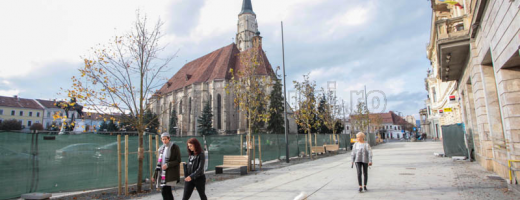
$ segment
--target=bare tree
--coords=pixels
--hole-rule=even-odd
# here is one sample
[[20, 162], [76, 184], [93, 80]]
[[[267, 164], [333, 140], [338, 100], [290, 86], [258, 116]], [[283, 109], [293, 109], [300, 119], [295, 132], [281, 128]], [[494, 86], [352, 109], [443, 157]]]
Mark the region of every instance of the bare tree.
[[144, 120], [144, 113], [149, 107], [146, 103], [146, 98], [149, 98], [153, 93], [160, 96], [156, 91], [158, 87], [162, 86], [165, 82], [164, 77], [160, 77], [160, 74], [167, 71], [169, 62], [174, 58], [174, 55], [166, 58], [159, 58], [158, 54], [166, 47], [158, 42], [162, 37], [161, 30], [163, 23], [159, 20], [153, 25], [148, 24], [146, 15], [141, 15], [138, 10], [136, 13], [136, 20], [132, 25], [131, 30], [122, 36], [114, 36], [107, 45], [99, 45], [92, 48], [91, 55], [84, 57], [84, 66], [79, 69], [82, 77], [72, 77], [73, 84], [72, 88], [68, 90], [68, 97], [75, 97], [80, 101], [84, 102], [87, 107], [94, 110], [99, 113], [117, 112], [126, 114], [130, 116], [127, 122], [134, 126], [138, 132], [138, 162], [137, 189], [139, 193], [142, 189], [144, 148], [143, 147], [143, 134], [148, 125]]

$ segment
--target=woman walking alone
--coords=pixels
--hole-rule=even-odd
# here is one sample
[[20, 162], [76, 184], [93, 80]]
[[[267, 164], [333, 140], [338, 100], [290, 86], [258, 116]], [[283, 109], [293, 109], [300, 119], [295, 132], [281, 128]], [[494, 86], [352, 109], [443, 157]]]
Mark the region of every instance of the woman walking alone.
[[187, 141], [187, 149], [189, 157], [186, 168], [185, 173], [186, 176], [184, 189], [183, 200], [188, 200], [191, 196], [193, 192], [194, 188], [196, 188], [198, 193], [201, 200], [207, 200], [205, 192], [205, 188], [206, 178], [204, 172], [205, 156], [200, 143], [196, 138], [192, 138]]
[[[357, 142], [353, 145], [352, 154], [351, 152], [352, 159], [352, 163], [356, 165], [357, 173], [359, 188], [359, 192], [362, 192], [363, 188], [366, 192], [367, 191], [366, 184], [367, 186], [368, 172], [368, 166], [372, 166], [372, 152], [371, 148], [369, 144], [365, 142], [365, 134], [361, 132], [360, 132], [356, 134]], [[363, 171], [364, 180], [364, 184], [362, 187], [362, 173]]]

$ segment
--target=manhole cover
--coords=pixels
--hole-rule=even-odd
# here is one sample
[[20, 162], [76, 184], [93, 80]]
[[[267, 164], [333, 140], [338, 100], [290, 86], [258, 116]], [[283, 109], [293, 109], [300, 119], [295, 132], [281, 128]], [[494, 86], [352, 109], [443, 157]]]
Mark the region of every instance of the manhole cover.
[[488, 176], [487, 175], [488, 179], [495, 180], [504, 180], [502, 177], [498, 176]]
[[416, 170], [416, 168], [405, 168], [411, 170]]
[[399, 175], [416, 175], [413, 173], [399, 173]]

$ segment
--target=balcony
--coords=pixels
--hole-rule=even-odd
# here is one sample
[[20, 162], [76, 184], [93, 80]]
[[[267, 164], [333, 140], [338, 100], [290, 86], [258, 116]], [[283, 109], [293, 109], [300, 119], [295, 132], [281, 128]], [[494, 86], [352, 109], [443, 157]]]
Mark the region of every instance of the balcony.
[[437, 42], [439, 66], [439, 73], [441, 81], [448, 81], [459, 80], [465, 68], [467, 61], [470, 47], [469, 26], [464, 21], [467, 16], [466, 15], [458, 17], [436, 20], [437, 36]]

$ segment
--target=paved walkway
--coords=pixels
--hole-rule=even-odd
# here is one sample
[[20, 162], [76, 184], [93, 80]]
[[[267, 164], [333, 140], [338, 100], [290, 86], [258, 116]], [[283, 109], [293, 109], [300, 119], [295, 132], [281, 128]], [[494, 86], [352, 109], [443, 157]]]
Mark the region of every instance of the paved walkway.
[[[216, 182], [207, 185], [206, 192], [209, 199], [229, 200], [238, 199], [286, 199], [291, 200], [298, 196], [306, 196], [308, 200], [315, 199], [409, 199], [517, 199], [514, 195], [507, 191], [507, 183], [502, 180], [495, 180], [488, 177], [495, 174], [484, 170], [475, 163], [471, 163], [464, 161], [453, 161], [449, 158], [434, 157], [433, 152], [442, 152], [442, 144], [438, 142], [397, 142], [380, 145], [374, 148], [373, 166], [369, 169], [368, 192], [358, 193], [356, 170], [351, 168], [350, 153], [327, 157], [313, 161], [278, 169], [270, 170], [253, 175], [249, 175], [234, 179]], [[162, 199], [160, 193], [146, 197], [138, 198], [142, 200]], [[182, 188], [178, 188], [174, 193], [175, 199], [182, 199]], [[199, 199], [198, 194], [195, 190], [191, 199]]]

